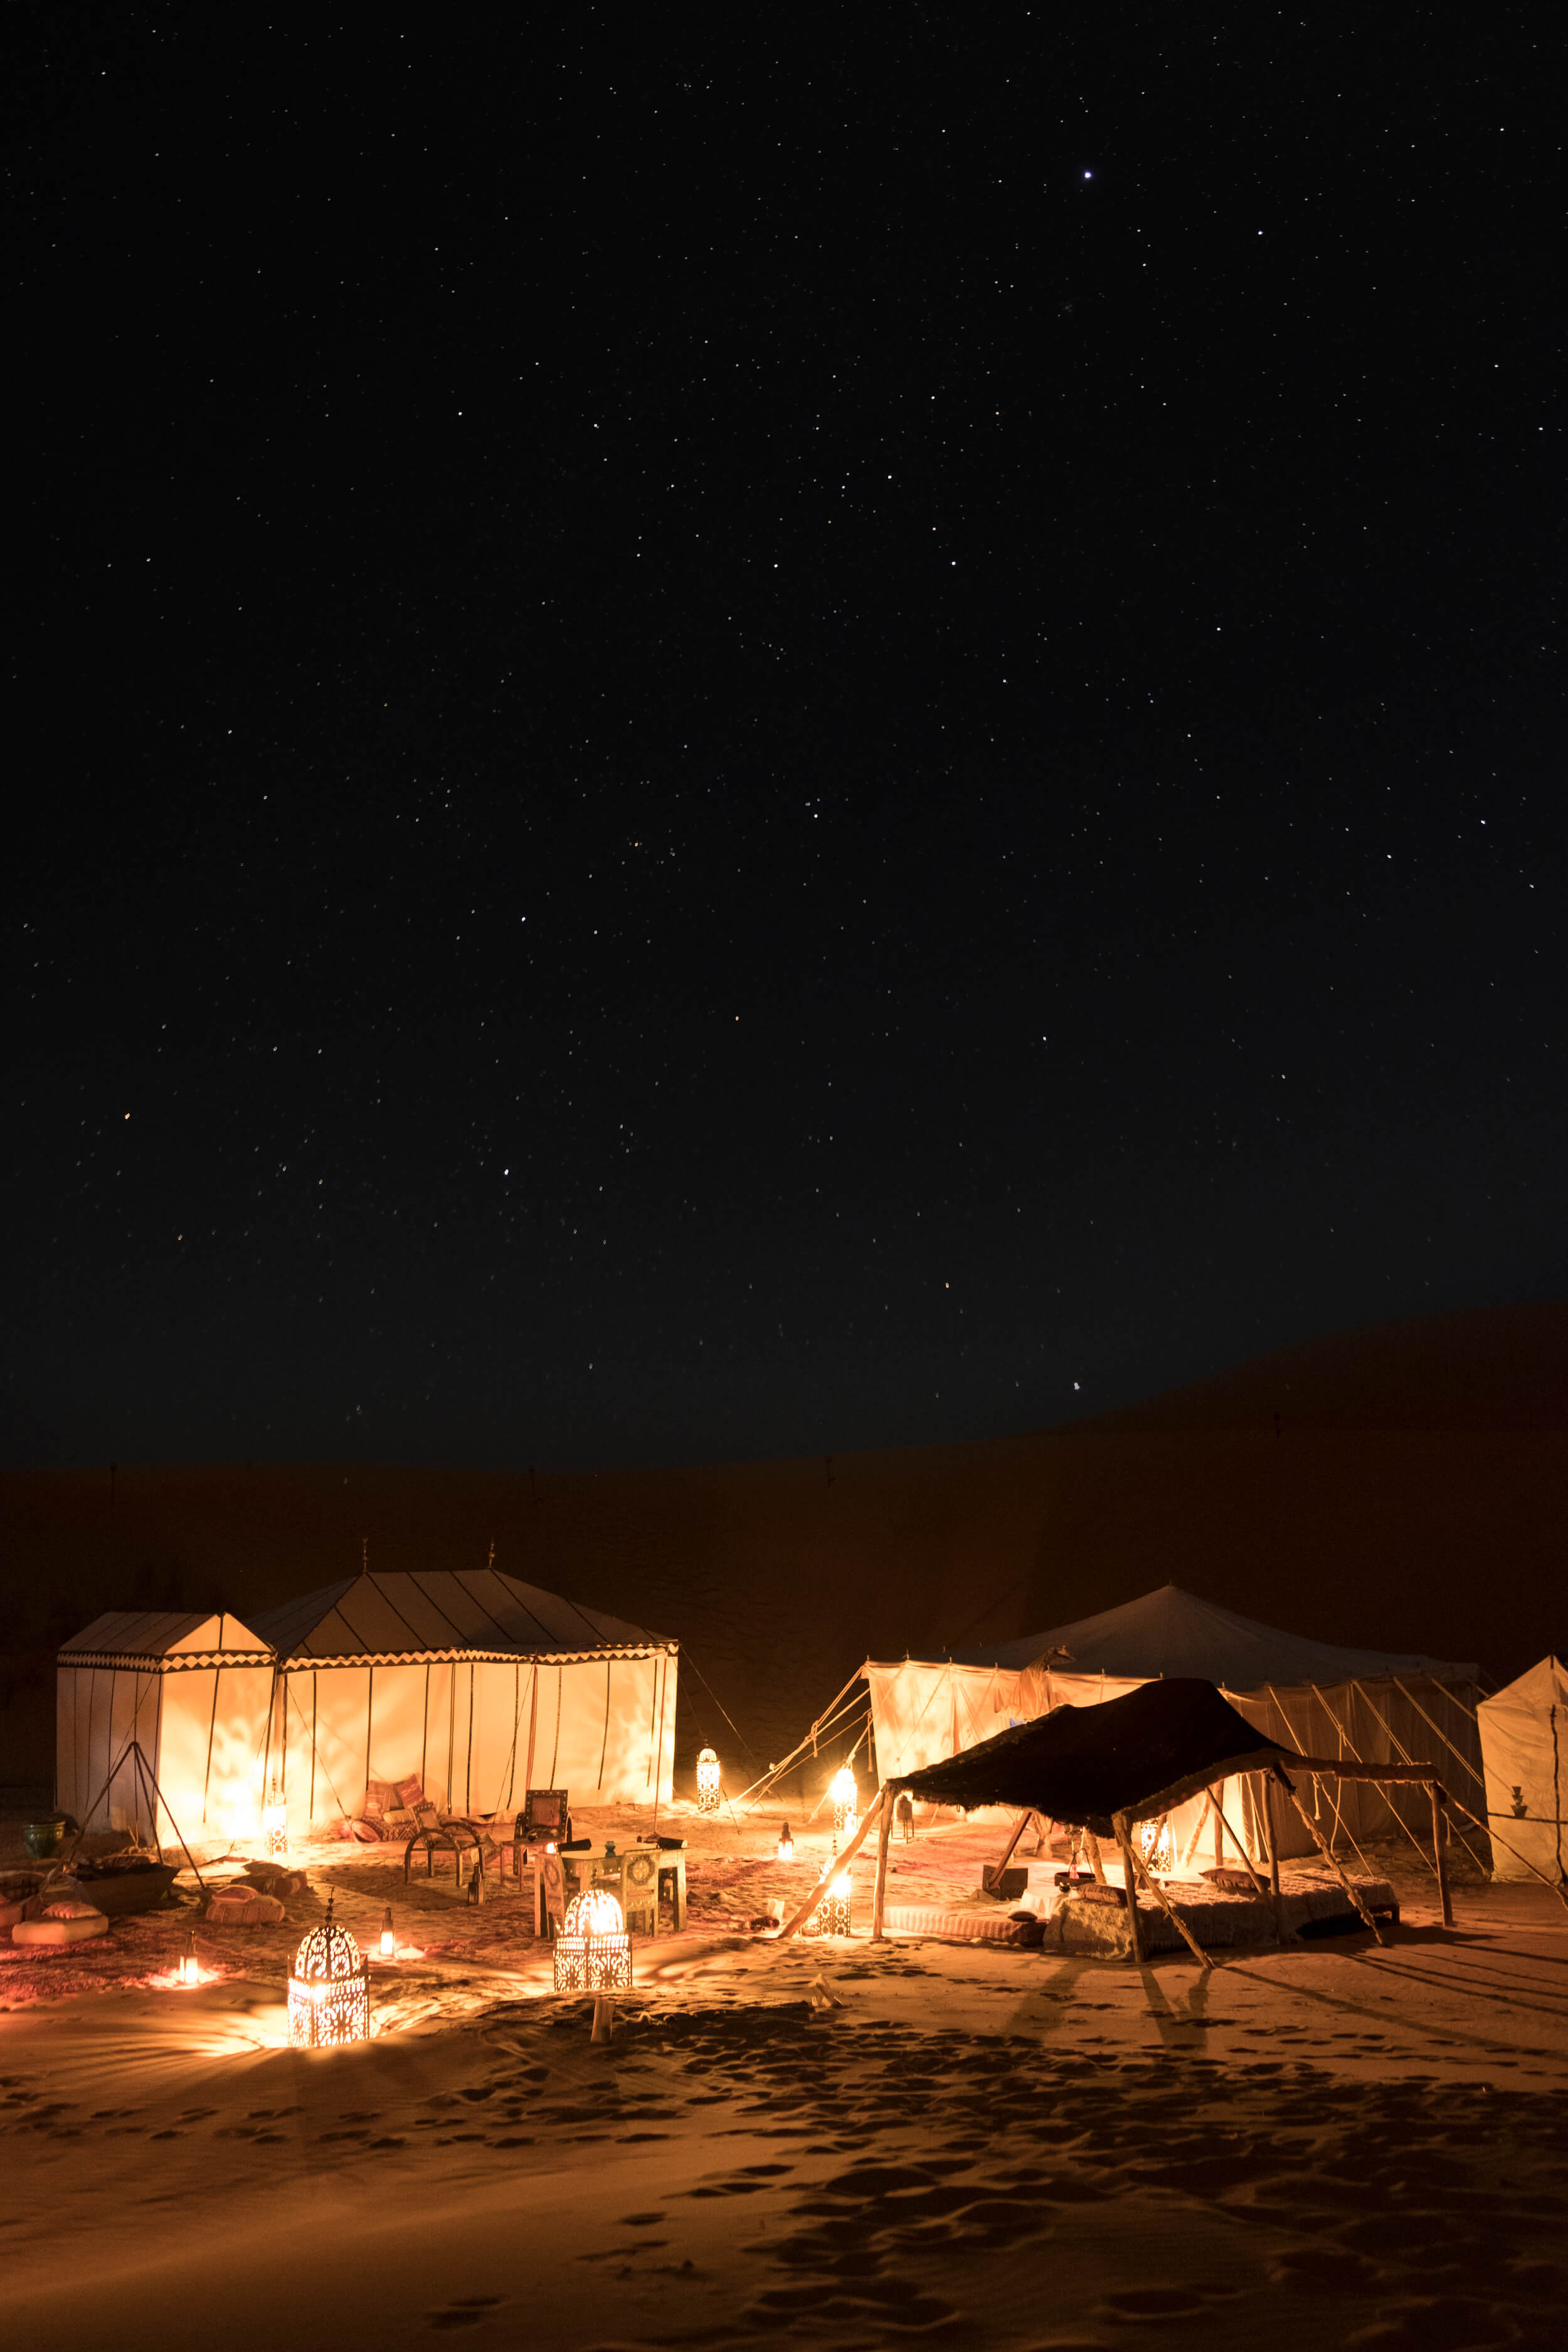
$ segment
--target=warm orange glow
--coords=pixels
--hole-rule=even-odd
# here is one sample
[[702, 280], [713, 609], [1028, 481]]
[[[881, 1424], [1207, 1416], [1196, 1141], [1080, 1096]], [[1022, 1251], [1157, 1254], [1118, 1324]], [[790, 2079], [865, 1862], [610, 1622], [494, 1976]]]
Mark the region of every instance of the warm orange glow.
[[607, 1888], [591, 1887], [575, 1896], [569, 1905], [554, 1948], [554, 1988], [557, 1992], [609, 1992], [631, 1988], [631, 1948], [620, 1903]]
[[794, 1843], [789, 1824], [785, 1822], [782, 1828], [777, 1845], [777, 1859], [782, 1863], [790, 1863], [794, 1857]]
[[852, 1835], [858, 1824], [858, 1788], [852, 1768], [847, 1763], [834, 1777], [829, 1788], [834, 1808], [834, 1828], [837, 1835]]
[[714, 1750], [706, 1747], [700, 1752], [696, 1768], [698, 1811], [707, 1814], [718, 1813], [720, 1805], [721, 1774], [720, 1762]]
[[331, 1895], [325, 1921], [304, 1938], [297, 1954], [288, 1998], [290, 2044], [308, 2048], [335, 2045], [369, 2039], [370, 2021], [367, 1967], [353, 1937], [334, 1923]]
[[379, 1943], [380, 1956], [385, 1959], [395, 1958], [396, 1955], [396, 1937], [390, 1905], [385, 1911]]

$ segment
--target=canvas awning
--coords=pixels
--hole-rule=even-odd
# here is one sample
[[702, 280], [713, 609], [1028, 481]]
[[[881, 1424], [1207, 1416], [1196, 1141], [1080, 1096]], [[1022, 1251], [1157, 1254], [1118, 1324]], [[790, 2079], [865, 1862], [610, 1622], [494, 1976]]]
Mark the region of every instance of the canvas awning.
[[1184, 1677], [1150, 1683], [1121, 1697], [1089, 1707], [1066, 1706], [889, 1783], [925, 1801], [972, 1809], [994, 1804], [1026, 1809], [1110, 1838], [1117, 1812], [1137, 1821], [1162, 1815], [1212, 1782], [1301, 1761], [1291, 1748], [1266, 1739], [1205, 1680]]

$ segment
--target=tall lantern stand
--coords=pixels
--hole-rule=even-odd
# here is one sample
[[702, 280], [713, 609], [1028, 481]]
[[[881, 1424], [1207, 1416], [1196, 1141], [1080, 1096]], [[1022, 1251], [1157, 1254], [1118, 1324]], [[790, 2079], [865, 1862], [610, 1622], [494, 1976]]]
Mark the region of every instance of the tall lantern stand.
[[721, 1773], [719, 1759], [711, 1748], [705, 1747], [700, 1753], [696, 1768], [698, 1810], [701, 1814], [714, 1815], [720, 1811]]
[[632, 1983], [631, 1946], [619, 1900], [605, 1888], [591, 1887], [575, 1896], [569, 1905], [554, 1944], [554, 1990], [559, 1993], [609, 1993], [630, 1990]]
[[305, 1937], [297, 1953], [288, 1999], [290, 2046], [307, 2048], [330, 2047], [370, 2039], [368, 1967], [353, 1936], [333, 1922], [333, 1899], [330, 1895], [326, 1919]]
[[836, 1836], [852, 1837], [858, 1824], [858, 1790], [853, 1769], [847, 1764], [834, 1777], [831, 1787], [834, 1812], [834, 1826]]
[[262, 1810], [261, 1820], [266, 1859], [279, 1861], [287, 1860], [289, 1855], [289, 1834], [287, 1803], [275, 1780], [271, 1785], [268, 1801]]

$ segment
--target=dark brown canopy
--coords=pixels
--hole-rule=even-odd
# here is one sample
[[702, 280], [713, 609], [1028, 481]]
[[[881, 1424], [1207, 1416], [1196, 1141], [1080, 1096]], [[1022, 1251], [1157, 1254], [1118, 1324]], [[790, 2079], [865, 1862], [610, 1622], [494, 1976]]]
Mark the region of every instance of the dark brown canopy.
[[1160, 1815], [1203, 1788], [1228, 1777], [1298, 1761], [1293, 1750], [1263, 1738], [1210, 1683], [1194, 1677], [1154, 1681], [1121, 1697], [1087, 1707], [1066, 1706], [890, 1783], [928, 1801], [972, 1809], [994, 1803], [1032, 1810], [1109, 1838], [1118, 1811], [1135, 1821]]

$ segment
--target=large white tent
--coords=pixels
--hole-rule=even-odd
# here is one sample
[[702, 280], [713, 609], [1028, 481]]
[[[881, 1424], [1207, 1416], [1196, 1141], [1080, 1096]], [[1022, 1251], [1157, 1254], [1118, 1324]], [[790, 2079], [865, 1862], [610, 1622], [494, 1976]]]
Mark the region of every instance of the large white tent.
[[[1114, 1610], [1018, 1641], [930, 1659], [866, 1664], [879, 1776], [903, 1776], [1061, 1706], [1093, 1706], [1163, 1676], [1196, 1675], [1214, 1683], [1259, 1732], [1303, 1754], [1363, 1762], [1435, 1761], [1467, 1803], [1475, 1801], [1481, 1781], [1475, 1667], [1416, 1654], [1387, 1654], [1328, 1644], [1279, 1631], [1169, 1585]], [[1424, 1790], [1323, 1780], [1310, 1791], [1321, 1828], [1338, 1844], [1429, 1828]], [[1220, 1797], [1234, 1832], [1256, 1855], [1263, 1849], [1250, 1787], [1245, 1783]], [[1291, 1810], [1276, 1808], [1273, 1829], [1282, 1856], [1313, 1851], [1307, 1829]], [[1188, 1825], [1181, 1819], [1172, 1826], [1179, 1848]]]
[[1486, 1781], [1488, 1822], [1493, 1830], [1494, 1875], [1500, 1879], [1533, 1879], [1542, 1874], [1562, 1885], [1568, 1877], [1564, 1865], [1565, 1802], [1568, 1799], [1568, 1672], [1555, 1655], [1549, 1655], [1479, 1706], [1479, 1727]]
[[121, 1613], [101, 1618], [62, 1647], [58, 1660], [58, 1802], [87, 1826], [153, 1829], [135, 1769], [121, 1766], [106, 1804], [95, 1793], [134, 1733], [162, 1793], [158, 1835], [195, 1841], [254, 1836], [267, 1793], [277, 1784], [296, 1837], [362, 1811], [368, 1784], [417, 1779], [440, 1809], [487, 1815], [516, 1808], [530, 1786], [565, 1787], [575, 1804], [668, 1801], [673, 1769], [678, 1644], [488, 1569], [477, 1572], [362, 1573], [238, 1624], [233, 1618], [155, 1618]]

